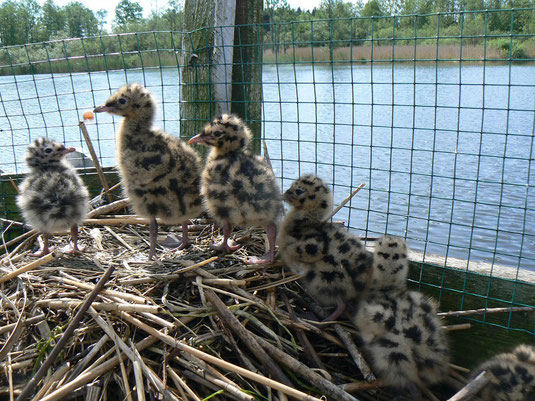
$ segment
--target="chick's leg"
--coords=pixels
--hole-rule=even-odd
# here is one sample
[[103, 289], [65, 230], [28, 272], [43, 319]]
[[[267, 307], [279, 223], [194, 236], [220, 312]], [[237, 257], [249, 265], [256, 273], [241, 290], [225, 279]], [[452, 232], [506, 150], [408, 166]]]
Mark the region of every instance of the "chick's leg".
[[151, 216], [149, 228], [150, 237], [149, 235], [150, 241], [149, 260], [153, 260], [155, 256], [156, 252], [157, 235], [158, 231], [158, 224], [155, 217]]
[[42, 234], [43, 240], [43, 248], [38, 251], [32, 254], [33, 257], [41, 257], [46, 255], [50, 253], [51, 251], [49, 248], [49, 234], [45, 233]]
[[247, 258], [246, 263], [249, 264], [257, 264], [270, 263], [274, 261], [275, 253], [275, 247], [277, 230], [274, 223], [270, 223], [266, 229], [268, 238], [269, 249], [263, 256], [259, 257], [254, 256]]
[[323, 320], [324, 322], [329, 321], [333, 321], [337, 319], [344, 312], [346, 308], [346, 305], [344, 301], [339, 297], [337, 299], [337, 308], [328, 316], [324, 319]]
[[188, 221], [182, 223], [182, 237], [181, 237], [175, 233], [170, 232], [164, 240], [160, 242], [160, 245], [167, 248], [171, 248], [175, 250], [181, 250], [186, 248], [191, 245], [188, 234]]
[[187, 221], [182, 223], [182, 240], [180, 244], [177, 248], [177, 250], [181, 250], [187, 248], [191, 245], [189, 238], [188, 226], [188, 222]]
[[229, 238], [232, 232], [233, 226], [228, 222], [223, 225], [223, 233], [224, 237], [222, 241], [216, 244], [211, 244], [210, 247], [215, 250], [221, 252], [228, 253], [236, 250], [241, 247], [236, 242]]
[[70, 231], [71, 235], [72, 243], [72, 251], [69, 253], [76, 253], [83, 252], [85, 251], [85, 247], [84, 247], [80, 249], [78, 246], [78, 227], [76, 224], [72, 226]]

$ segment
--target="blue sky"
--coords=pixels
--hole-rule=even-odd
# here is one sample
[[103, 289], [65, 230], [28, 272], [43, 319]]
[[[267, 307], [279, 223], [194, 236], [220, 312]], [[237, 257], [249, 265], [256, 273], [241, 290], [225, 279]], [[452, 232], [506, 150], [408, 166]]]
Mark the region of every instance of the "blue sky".
[[[120, 0], [93, 0], [89, 1], [81, 1], [85, 6], [97, 12], [100, 9], [104, 9], [108, 11], [108, 22], [112, 21], [115, 15], [115, 9]], [[164, 10], [168, 4], [167, 0], [137, 0], [143, 8], [144, 16], [148, 16], [152, 10]], [[300, 7], [306, 9], [311, 9], [320, 5], [321, 0], [308, 0], [305, 2], [302, 0], [288, 0], [288, 3], [295, 8]], [[54, 0], [54, 3], [60, 6], [63, 6], [74, 0]], [[45, 0], [37, 0], [41, 5], [44, 4]]]

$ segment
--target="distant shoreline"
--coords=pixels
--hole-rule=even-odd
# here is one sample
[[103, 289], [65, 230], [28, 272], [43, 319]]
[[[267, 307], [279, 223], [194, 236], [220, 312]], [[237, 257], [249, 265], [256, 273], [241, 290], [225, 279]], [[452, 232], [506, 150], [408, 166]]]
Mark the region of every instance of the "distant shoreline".
[[[263, 56], [263, 64], [340, 64], [401, 63], [422, 64], [449, 63], [480, 64], [480, 63], [503, 64], [511, 62], [521, 64], [535, 64], [535, 43], [525, 43], [523, 58], [509, 57], [508, 51], [490, 46], [476, 45], [465, 45], [447, 44], [437, 46], [432, 44], [412, 45], [385, 45], [341, 47], [332, 49], [328, 47], [294, 47], [280, 48], [276, 53], [271, 49], [265, 49]], [[158, 54], [132, 51], [127, 54], [91, 54], [79, 55], [73, 54], [68, 57], [58, 57], [40, 60], [33, 57], [31, 64], [27, 62], [8, 64], [4, 61], [0, 61], [0, 76], [38, 74], [94, 72], [100, 71], [145, 68], [176, 67], [178, 58], [175, 49], [160, 50]]]

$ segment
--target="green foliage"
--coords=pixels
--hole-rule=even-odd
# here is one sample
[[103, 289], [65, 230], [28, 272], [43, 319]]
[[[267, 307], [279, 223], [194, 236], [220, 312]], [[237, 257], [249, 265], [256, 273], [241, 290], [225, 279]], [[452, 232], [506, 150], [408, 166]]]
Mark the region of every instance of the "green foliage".
[[517, 40], [513, 40], [504, 37], [488, 41], [488, 46], [501, 50], [504, 58], [521, 59], [525, 59], [529, 57], [523, 44]]
[[142, 19], [142, 13], [143, 9], [139, 3], [135, 1], [127, 0], [121, 0], [117, 6], [115, 12], [115, 23], [120, 27], [122, 27], [129, 23], [133, 23], [138, 22]]
[[[440, 57], [465, 57], [475, 60], [480, 60], [486, 47], [496, 60], [535, 59], [535, 0], [375, 0], [352, 2], [345, 0], [323, 0], [318, 7], [311, 10], [290, 7], [287, 0], [265, 0], [262, 30], [266, 60], [275, 59], [293, 61], [370, 59], [368, 51], [352, 52], [351, 47], [370, 46], [373, 40], [374, 48], [383, 47], [383, 52], [374, 51], [374, 57], [392, 58], [392, 46], [427, 46], [425, 59], [436, 57], [436, 46], [462, 46], [467, 49], [440, 53]], [[23, 45], [31, 42], [40, 44], [0, 49], [0, 74], [71, 71], [137, 67], [155, 65], [177, 65], [176, 49], [182, 45], [182, 34], [160, 33], [154, 31], [180, 31], [184, 29], [184, 0], [169, 0], [167, 7], [142, 19], [140, 4], [133, 0], [122, 0], [117, 6], [112, 32], [118, 34], [134, 32], [140, 33], [108, 37], [95, 35], [106, 34], [105, 26], [107, 14], [105, 10], [94, 12], [76, 0], [62, 7], [48, 0], [41, 7], [36, 0], [5, 0], [0, 6], [0, 46]], [[405, 49], [409, 59], [414, 51]], [[208, 29], [198, 35], [210, 35]], [[85, 39], [62, 41], [74, 37]], [[55, 39], [59, 42], [38, 43]], [[402, 53], [396, 49], [395, 58]], [[487, 9], [480, 12], [470, 12], [478, 9]], [[480, 49], [475, 53], [471, 46]]]

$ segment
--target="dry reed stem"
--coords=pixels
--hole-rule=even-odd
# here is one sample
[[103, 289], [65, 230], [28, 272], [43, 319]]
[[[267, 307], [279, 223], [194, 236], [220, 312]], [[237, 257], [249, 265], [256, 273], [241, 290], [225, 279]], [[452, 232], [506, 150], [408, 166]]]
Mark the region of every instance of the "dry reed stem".
[[40, 399], [48, 393], [51, 388], [53, 388], [53, 385], [58, 383], [61, 378], [66, 374], [71, 367], [69, 363], [67, 363], [62, 365], [59, 369], [54, 372], [43, 385], [32, 399], [32, 401], [36, 401]]
[[140, 401], [145, 401], [145, 393], [143, 379], [140, 362], [136, 359], [133, 363], [134, 373], [136, 384], [136, 390], [137, 400]]
[[376, 380], [375, 376], [371, 370], [367, 363], [349, 334], [341, 325], [337, 323], [334, 326], [336, 332], [340, 338], [344, 343], [348, 351], [352, 357], [357, 367], [360, 371], [366, 382], [372, 382]]
[[33, 229], [11, 240], [4, 244], [5, 247], [7, 248], [25, 239], [34, 235], [38, 235], [38, 232], [35, 230]]
[[243, 376], [256, 382], [280, 391], [300, 400], [307, 401], [322, 401], [317, 398], [290, 387], [284, 384], [257, 374], [248, 370], [211, 355], [180, 342], [166, 334], [160, 332], [125, 313], [121, 311], [120, 315], [123, 319], [128, 321], [146, 332], [157, 337], [163, 342], [184, 352], [190, 353], [201, 359]]
[[257, 340], [266, 351], [281, 363], [288, 367], [292, 371], [305, 378], [316, 387], [325, 393], [325, 394], [338, 400], [352, 401], [356, 401], [358, 400], [331, 382], [315, 372], [302, 363], [288, 355], [259, 336], [255, 336]]
[[[161, 380], [143, 361], [136, 352], [135, 348], [132, 349], [118, 337], [114, 329], [100, 317], [94, 308], [90, 307], [89, 312], [95, 321], [102, 329], [114, 342], [117, 347], [133, 362], [137, 360], [140, 364], [143, 373], [158, 390], [163, 395], [174, 401], [179, 401], [170, 391], [165, 388], [165, 386]], [[120, 364], [122, 360], [119, 354], [117, 358]]]
[[100, 165], [98, 158], [95, 151], [90, 137], [84, 122], [80, 120], [79, 126], [82, 132], [93, 162], [98, 175], [109, 202], [112, 203], [113, 201], [111, 194], [109, 185]]
[[[92, 305], [95, 309], [105, 311], [115, 311], [136, 312], [140, 313], [144, 312], [157, 313], [162, 313], [163, 309], [161, 306], [133, 304], [117, 303], [112, 303], [94, 302]], [[74, 309], [78, 307], [82, 304], [82, 301], [78, 300], [56, 299], [58, 300], [40, 300], [35, 303], [38, 306], [54, 309]]]
[[0, 283], [3, 283], [24, 273], [37, 268], [50, 261], [61, 255], [62, 253], [52, 252], [32, 262], [27, 264], [20, 268], [10, 273], [4, 275], [0, 277]]
[[97, 208], [89, 212], [86, 219], [92, 219], [104, 214], [107, 214], [114, 211], [127, 207], [129, 204], [129, 200], [130, 199], [126, 198], [121, 199]]
[[256, 358], [261, 362], [265, 369], [279, 381], [291, 387], [292, 383], [288, 377], [284, 374], [280, 368], [264, 350], [260, 346], [253, 335], [246, 329], [242, 325], [239, 320], [235, 317], [217, 295], [212, 290], [206, 290], [205, 295], [213, 306], [217, 309], [219, 315], [225, 324], [229, 326], [249, 349]]
[[469, 329], [471, 328], [471, 324], [469, 323], [464, 323], [462, 324], [450, 325], [446, 326], [442, 326], [442, 329], [448, 331], [456, 331]]
[[486, 371], [482, 371], [471, 381], [457, 393], [447, 401], [463, 401], [468, 400], [472, 398], [488, 384], [490, 380]]
[[[39, 315], [25, 320], [21, 323], [25, 326], [35, 324], [45, 319], [45, 314], [41, 314]], [[0, 327], [0, 334], [3, 334], [10, 331], [18, 324], [16, 323], [12, 323], [14, 324], [10, 324]]]
[[87, 310], [95, 299], [99, 292], [110, 277], [115, 268], [112, 264], [106, 271], [87, 298], [81, 306], [61, 337], [52, 350], [46, 360], [25, 387], [21, 394], [17, 397], [17, 401], [22, 401], [27, 398], [44, 375], [49, 367], [51, 366], [65, 345]]
[[167, 366], [167, 370], [169, 375], [179, 389], [182, 388], [186, 391], [189, 396], [195, 401], [201, 401], [201, 400], [195, 393], [180, 377], [174, 370]]
[[354, 191], [341, 202], [339, 206], [338, 206], [332, 211], [328, 217], [323, 220], [327, 221], [331, 219], [340, 210], [345, 206], [345, 204], [351, 200], [365, 185], [365, 183], [361, 183]]
[[535, 307], [503, 307], [501, 308], [486, 308], [470, 310], [461, 311], [439, 312], [438, 315], [440, 317], [463, 316], [469, 315], [488, 314], [498, 313], [521, 312], [535, 312]]
[[[305, 333], [303, 329], [296, 328], [296, 332], [299, 339], [302, 345], [306, 351], [306, 356], [316, 367], [325, 371], [327, 370], [325, 366], [319, 357], [311, 343]], [[293, 321], [297, 321], [297, 317], [293, 308], [290, 303], [288, 298], [285, 292], [282, 293], [283, 300], [287, 309], [289, 313], [290, 318]]]
[[121, 236], [114, 232], [110, 227], [106, 226], [104, 226], [104, 229], [107, 231], [128, 250], [131, 252], [134, 252], [134, 250], [125, 240], [121, 238]]

